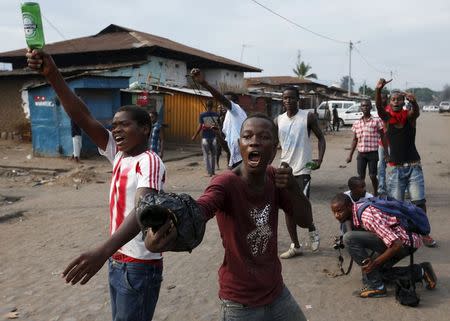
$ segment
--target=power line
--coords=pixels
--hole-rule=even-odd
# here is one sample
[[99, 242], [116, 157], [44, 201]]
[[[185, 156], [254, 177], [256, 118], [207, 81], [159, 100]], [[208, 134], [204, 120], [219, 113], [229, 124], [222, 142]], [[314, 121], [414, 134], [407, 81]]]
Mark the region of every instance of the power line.
[[41, 13], [43, 18], [44, 18], [49, 25], [60, 35], [63, 40], [67, 40], [65, 36], [60, 32], [58, 28], [56, 28], [56, 26], [52, 24], [48, 18]]
[[300, 25], [293, 21], [279, 14], [273, 10], [267, 7], [255, 0], [251, 0], [251, 1], [260, 6], [266, 10], [277, 16], [290, 23], [301, 29], [311, 33], [322, 38], [338, 43], [344, 44], [348, 44], [348, 42], [335, 39], [322, 34], [316, 32], [310, 29]]
[[[42, 16], [45, 20], [59, 35], [62, 39], [67, 41], [66, 37], [62, 34], [56, 26], [45, 16], [41, 13]], [[70, 40], [69, 39], [68, 43], [76, 52], [77, 50], [77, 48], [72, 44]]]
[[377, 68], [370, 63], [368, 61], [362, 54], [355, 45], [353, 48], [363, 60], [367, 65], [377, 72], [383, 74], [389, 74], [389, 72], [387, 71], [383, 71]]

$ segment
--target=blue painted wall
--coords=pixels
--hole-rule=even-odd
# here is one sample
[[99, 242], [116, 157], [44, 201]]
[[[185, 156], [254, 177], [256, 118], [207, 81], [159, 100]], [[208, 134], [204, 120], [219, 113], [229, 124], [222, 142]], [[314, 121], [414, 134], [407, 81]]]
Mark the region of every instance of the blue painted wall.
[[[32, 139], [33, 151], [35, 155], [44, 156], [71, 156], [73, 151], [71, 134], [70, 119], [58, 102], [55, 94], [53, 90], [50, 86], [46, 85], [29, 89], [29, 101], [32, 132]], [[111, 78], [101, 77], [84, 77], [76, 79], [69, 80], [68, 84], [71, 89], [80, 96], [89, 108], [93, 116], [105, 125], [105, 127], [109, 127], [113, 116], [116, 111], [120, 106], [120, 88], [128, 88], [128, 78], [118, 77]], [[98, 154], [96, 147], [87, 136], [83, 132], [83, 139], [82, 156]]]

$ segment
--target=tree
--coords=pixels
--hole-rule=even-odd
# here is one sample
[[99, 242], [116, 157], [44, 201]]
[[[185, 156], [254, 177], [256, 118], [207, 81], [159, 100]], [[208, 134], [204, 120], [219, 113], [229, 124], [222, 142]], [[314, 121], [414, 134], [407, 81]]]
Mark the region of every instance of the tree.
[[359, 92], [362, 96], [363, 93], [366, 96], [370, 97], [370, 99], [374, 99], [375, 95], [375, 90], [368, 86], [362, 86], [359, 88]]
[[419, 102], [428, 103], [434, 100], [434, 98], [435, 92], [428, 88], [410, 88], [406, 90], [408, 91], [406, 92], [411, 92], [415, 94], [416, 97]]
[[[375, 90], [368, 86], [366, 86], [365, 89], [365, 96], [369, 97], [371, 100], [375, 100]], [[382, 94], [386, 94], [388, 95], [390, 94], [388, 89], [384, 88], [383, 87]], [[364, 92], [364, 87], [363, 86], [359, 87], [359, 92], [362, 95]]]
[[441, 95], [441, 100], [450, 100], [450, 85], [446, 84], [443, 89]]
[[317, 75], [314, 73], [309, 73], [309, 72], [312, 68], [310, 65], [302, 61], [301, 60], [301, 54], [299, 50], [298, 53], [297, 58], [297, 62], [296, 66], [293, 70], [293, 71], [298, 77], [302, 79], [305, 78], [312, 78], [317, 79]]
[[[341, 78], [340, 88], [341, 87], [343, 89], [348, 90], [348, 76], [345, 76]], [[354, 83], [353, 79], [351, 78], [350, 90], [351, 92], [353, 91]]]

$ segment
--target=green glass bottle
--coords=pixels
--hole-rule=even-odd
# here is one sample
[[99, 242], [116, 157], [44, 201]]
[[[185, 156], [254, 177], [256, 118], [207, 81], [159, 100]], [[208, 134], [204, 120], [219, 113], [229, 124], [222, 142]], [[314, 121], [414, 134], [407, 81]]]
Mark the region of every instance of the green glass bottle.
[[318, 169], [319, 166], [318, 165], [315, 161], [310, 161], [312, 162], [307, 162], [304, 167], [304, 168], [308, 168], [309, 169], [314, 170]]
[[25, 36], [27, 44], [30, 49], [39, 49], [43, 48], [45, 43], [42, 22], [40, 8], [38, 3], [32, 2], [24, 2], [21, 6]]

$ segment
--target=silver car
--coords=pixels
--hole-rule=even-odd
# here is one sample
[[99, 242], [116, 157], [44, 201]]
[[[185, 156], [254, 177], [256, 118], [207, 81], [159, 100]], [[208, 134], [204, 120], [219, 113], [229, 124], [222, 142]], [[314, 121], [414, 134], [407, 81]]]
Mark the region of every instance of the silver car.
[[328, 101], [324, 101], [318, 106], [316, 110], [317, 110], [318, 118], [320, 119], [324, 119], [325, 110], [328, 105], [328, 107], [332, 116], [333, 109], [333, 105], [334, 107], [335, 105], [338, 112], [338, 114], [340, 125], [341, 126], [343, 126], [342, 115], [344, 111], [355, 103], [355, 101], [348, 101], [334, 100], [330, 100]]
[[[353, 123], [360, 119], [363, 115], [362, 111], [361, 110], [360, 103], [356, 103], [350, 107], [343, 112], [341, 117], [344, 125], [353, 125]], [[370, 112], [372, 116], [373, 117], [378, 117], [378, 113], [374, 103], [372, 103], [372, 108]]]
[[439, 111], [440, 113], [445, 112], [450, 112], [450, 101], [442, 101], [439, 106]]

